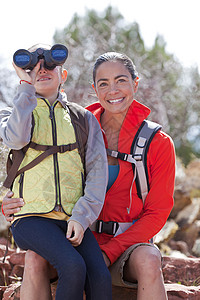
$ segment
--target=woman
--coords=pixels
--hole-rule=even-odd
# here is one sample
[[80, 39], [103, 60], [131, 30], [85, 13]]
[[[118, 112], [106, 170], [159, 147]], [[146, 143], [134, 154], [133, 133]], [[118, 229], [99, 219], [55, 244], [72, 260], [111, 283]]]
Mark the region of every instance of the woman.
[[[161, 300], [167, 299], [161, 268], [161, 256], [159, 250], [149, 242], [160, 230], [164, 226], [173, 206], [173, 196], [175, 173], [175, 155], [173, 143], [170, 137], [161, 131], [158, 131], [151, 142], [147, 157], [147, 166], [149, 177], [150, 189], [144, 204], [138, 196], [132, 168], [130, 163], [108, 156], [109, 172], [109, 179], [106, 197], [99, 219], [105, 222], [109, 221], [127, 223], [134, 223], [127, 230], [116, 236], [110, 234], [93, 232], [103, 253], [105, 261], [111, 272], [113, 284], [130, 287], [138, 286], [138, 299]], [[124, 153], [130, 153], [131, 144], [139, 127], [150, 113], [150, 109], [134, 100], [138, 84], [138, 77], [133, 62], [124, 54], [110, 52], [102, 55], [96, 61], [93, 72], [94, 88], [100, 103], [93, 104], [87, 108], [96, 116], [102, 128], [106, 148]], [[33, 270], [28, 269], [32, 264], [32, 259], [37, 261], [35, 268], [40, 270], [44, 266], [41, 276], [45, 277], [47, 266], [45, 262], [39, 264], [40, 258], [29, 252], [29, 264], [26, 260], [25, 273], [25, 280], [30, 272], [33, 277]], [[13, 219], [9, 215], [15, 212], [19, 205], [20, 199], [13, 199], [12, 204], [9, 198], [12, 194], [6, 196], [3, 202], [5, 214], [8, 220]]]

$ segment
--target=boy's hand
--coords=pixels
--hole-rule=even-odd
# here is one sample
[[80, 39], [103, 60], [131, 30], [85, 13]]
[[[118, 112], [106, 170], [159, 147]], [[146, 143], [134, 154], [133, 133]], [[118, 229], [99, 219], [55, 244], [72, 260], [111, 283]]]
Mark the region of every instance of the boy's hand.
[[74, 247], [76, 247], [80, 245], [82, 241], [84, 235], [84, 231], [82, 226], [79, 223], [72, 220], [68, 222], [67, 234], [66, 235], [67, 238], [71, 243]]
[[14, 61], [13, 64], [13, 66], [18, 76], [21, 80], [24, 80], [30, 82], [33, 86], [35, 83], [37, 74], [40, 68], [41, 61], [39, 61], [33, 70], [28, 72], [25, 70], [15, 65]]
[[13, 220], [14, 219], [12, 215], [15, 213], [17, 213], [21, 210], [20, 206], [21, 208], [24, 204], [24, 203], [23, 199], [19, 198], [12, 198], [13, 194], [14, 195], [12, 191], [8, 191], [4, 198], [3, 199], [3, 203], [2, 201], [3, 206], [3, 210], [5, 215], [6, 220], [9, 222]]

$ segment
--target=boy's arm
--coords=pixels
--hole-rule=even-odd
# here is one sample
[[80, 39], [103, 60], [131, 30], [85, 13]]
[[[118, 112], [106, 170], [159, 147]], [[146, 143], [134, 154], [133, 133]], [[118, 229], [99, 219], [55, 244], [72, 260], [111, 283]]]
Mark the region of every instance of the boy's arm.
[[94, 116], [87, 110], [86, 114], [89, 124], [89, 133], [86, 148], [85, 160], [86, 178], [84, 194], [78, 201], [75, 205], [72, 212], [72, 216], [69, 220], [73, 220], [80, 223], [84, 230], [96, 220], [103, 206], [107, 186], [108, 174], [107, 156], [106, 153], [103, 137], [100, 126], [98, 122]]
[[37, 105], [37, 100], [35, 94], [35, 90], [34, 86], [24, 83], [19, 86], [17, 90], [17, 94], [13, 101], [13, 108], [8, 108], [0, 110], [0, 135], [3, 140], [4, 144], [10, 148], [15, 149], [20, 149], [29, 143], [31, 135], [32, 119], [32, 112]]

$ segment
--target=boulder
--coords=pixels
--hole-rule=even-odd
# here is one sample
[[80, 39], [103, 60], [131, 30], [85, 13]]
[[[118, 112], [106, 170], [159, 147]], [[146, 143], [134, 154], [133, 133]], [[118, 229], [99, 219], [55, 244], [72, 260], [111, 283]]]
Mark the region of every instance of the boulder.
[[20, 288], [21, 284], [19, 281], [18, 283], [12, 284], [9, 285], [3, 294], [3, 296], [2, 300], [20, 300]]
[[200, 288], [197, 286], [186, 286], [178, 284], [165, 284], [165, 288], [167, 292], [168, 298], [168, 300], [179, 300], [183, 299], [188, 300], [199, 300], [200, 298]]
[[186, 188], [184, 183], [182, 183], [175, 187], [174, 194], [174, 206], [170, 214], [170, 218], [175, 218], [180, 211], [186, 206], [190, 204], [191, 204], [192, 201], [190, 195], [190, 191], [187, 189]]
[[200, 198], [193, 198], [191, 204], [188, 205], [183, 208], [177, 215], [175, 219], [175, 222], [178, 224], [179, 228], [183, 230], [187, 228], [197, 220], [199, 214], [200, 208]]
[[8, 259], [11, 264], [14, 265], [24, 265], [25, 263], [25, 255], [26, 251], [21, 251], [19, 252], [13, 253], [11, 254], [9, 259]]
[[196, 240], [198, 237], [198, 229], [195, 223], [193, 223], [187, 228], [183, 230], [178, 230], [175, 234], [173, 238], [174, 240], [179, 241], [183, 241], [187, 243], [190, 253], [192, 253], [192, 249]]
[[164, 226], [158, 233], [154, 238], [154, 243], [158, 245], [162, 244], [161, 243], [169, 241], [174, 236], [176, 232], [179, 228], [175, 221], [173, 219], [169, 219]]
[[10, 225], [10, 223], [6, 221], [6, 220], [2, 213], [0, 211], [0, 236], [7, 236], [7, 232]]
[[200, 284], [200, 278], [199, 274], [200, 266], [200, 258], [179, 258], [169, 257], [165, 256], [167, 257], [163, 257], [163, 274], [165, 283], [172, 283], [179, 284], [187, 286], [196, 286]]

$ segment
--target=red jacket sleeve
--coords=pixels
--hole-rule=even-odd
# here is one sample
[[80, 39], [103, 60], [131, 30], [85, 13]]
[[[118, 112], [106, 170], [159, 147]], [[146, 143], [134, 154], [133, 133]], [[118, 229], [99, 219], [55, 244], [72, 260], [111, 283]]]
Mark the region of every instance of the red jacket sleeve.
[[147, 162], [149, 174], [150, 190], [145, 201], [142, 214], [138, 220], [127, 230], [123, 233], [109, 240], [106, 244], [100, 245], [101, 248], [106, 254], [112, 263], [129, 247], [134, 244], [148, 241], [159, 232], [166, 222], [173, 206], [173, 198], [175, 175], [175, 152], [173, 143], [170, 137], [163, 132], [159, 132], [155, 136], [150, 145], [147, 157]]

